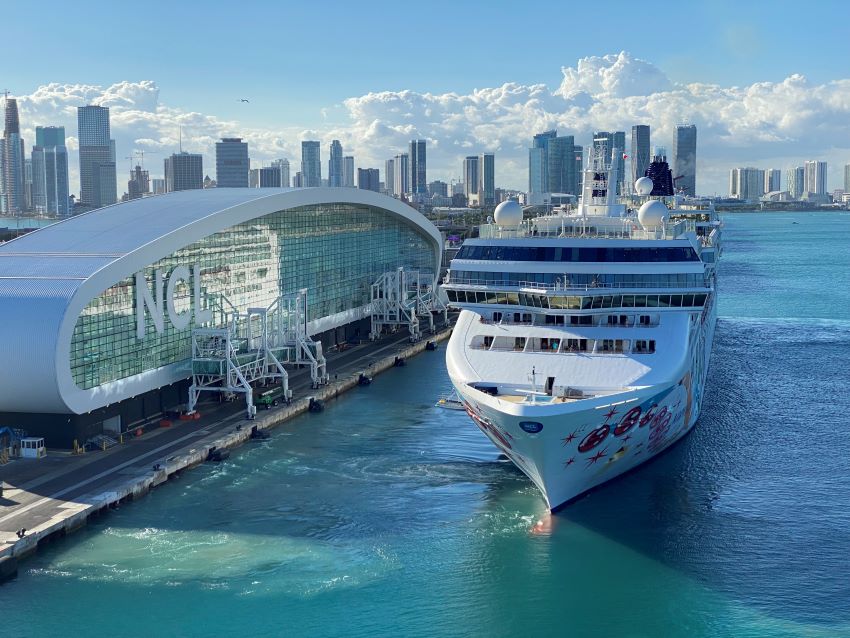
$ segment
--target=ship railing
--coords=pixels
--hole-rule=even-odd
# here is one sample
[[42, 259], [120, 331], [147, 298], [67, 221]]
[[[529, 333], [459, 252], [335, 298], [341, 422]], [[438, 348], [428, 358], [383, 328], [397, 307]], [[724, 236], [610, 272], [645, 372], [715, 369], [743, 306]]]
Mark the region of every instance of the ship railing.
[[[684, 232], [695, 231], [695, 221], [688, 219], [679, 220], [654, 229], [643, 229], [634, 218], [590, 218], [564, 218], [533, 219], [524, 221], [518, 228], [503, 228], [494, 223], [484, 224], [479, 227], [479, 239], [498, 239], [560, 237], [592, 239], [668, 240], [679, 238]], [[545, 220], [547, 228], [542, 228]]]
[[709, 284], [691, 286], [660, 280], [625, 281], [616, 283], [600, 282], [593, 282], [588, 284], [556, 283], [545, 283], [530, 281], [514, 281], [462, 278], [458, 280], [450, 276], [443, 283], [447, 286], [474, 289], [489, 289], [493, 288], [508, 289], [528, 289], [536, 291], [593, 291], [599, 289], [629, 289], [633, 288], [662, 289], [679, 289], [686, 290], [710, 288]]

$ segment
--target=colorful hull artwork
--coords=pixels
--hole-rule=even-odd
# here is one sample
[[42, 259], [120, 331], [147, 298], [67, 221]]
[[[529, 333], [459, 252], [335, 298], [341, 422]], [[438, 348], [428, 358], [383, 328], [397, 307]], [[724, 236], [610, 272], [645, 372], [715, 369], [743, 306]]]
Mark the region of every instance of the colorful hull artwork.
[[632, 469], [663, 451], [689, 431], [697, 419], [698, 405], [693, 396], [691, 373], [687, 371], [678, 382], [660, 389], [656, 387], [610, 397], [613, 401], [607, 404], [549, 416], [534, 416], [531, 410], [523, 416], [512, 415], [488, 406], [486, 399], [479, 400], [468, 388], [460, 388], [468, 414], [489, 439], [530, 478], [545, 496], [550, 509], [556, 509], [592, 488]]

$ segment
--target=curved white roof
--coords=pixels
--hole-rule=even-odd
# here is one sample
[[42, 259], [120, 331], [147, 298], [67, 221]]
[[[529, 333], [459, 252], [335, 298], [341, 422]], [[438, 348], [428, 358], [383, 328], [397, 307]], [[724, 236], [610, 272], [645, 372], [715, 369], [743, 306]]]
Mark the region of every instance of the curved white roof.
[[0, 408], [0, 412], [84, 412], [113, 403], [178, 380], [171, 374], [153, 371], [86, 390], [78, 388], [71, 377], [69, 361], [71, 339], [78, 316], [90, 301], [112, 285], [164, 257], [203, 238], [233, 226], [281, 210], [311, 205], [341, 203], [368, 205], [388, 211], [433, 240], [436, 269], [440, 266], [441, 238], [439, 232], [422, 214], [400, 201], [365, 189], [324, 188], [276, 189], [229, 188], [183, 191], [125, 202], [76, 216], [0, 245]]

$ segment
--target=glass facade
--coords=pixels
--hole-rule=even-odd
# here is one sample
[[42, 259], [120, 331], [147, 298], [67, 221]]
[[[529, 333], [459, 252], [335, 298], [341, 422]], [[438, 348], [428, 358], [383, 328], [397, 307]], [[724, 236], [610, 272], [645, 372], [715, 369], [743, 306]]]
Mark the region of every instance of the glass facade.
[[[279, 211], [238, 225], [206, 237], [143, 269], [147, 289], [154, 299], [173, 298], [173, 309], [165, 310], [166, 302], [162, 302], [164, 322], [160, 333], [149, 310], [145, 310], [144, 339], [137, 338], [137, 296], [135, 275], [116, 283], [88, 304], [77, 321], [71, 343], [70, 362], [74, 382], [85, 390], [165, 365], [186, 362], [187, 377], [190, 369], [192, 320], [187, 327], [175, 328], [170, 316], [196, 312], [195, 287], [204, 309], [211, 309], [213, 318], [207, 327], [226, 327], [226, 313], [235, 308], [243, 313], [250, 307], [268, 307], [280, 296], [308, 288], [308, 322], [368, 304], [372, 284], [380, 275], [402, 266], [433, 275], [436, 266], [432, 243], [421, 231], [379, 208], [352, 204], [325, 204]], [[179, 266], [188, 268], [189, 280], [175, 283], [169, 295], [168, 276]], [[155, 273], [159, 269], [165, 276], [159, 295], [156, 291]]]
[[661, 295], [657, 294], [639, 295], [632, 294], [584, 296], [563, 296], [508, 292], [492, 292], [453, 290], [447, 290], [446, 293], [450, 304], [486, 304], [515, 305], [554, 310], [589, 310], [615, 308], [660, 308], [701, 307], [705, 305], [709, 294], [677, 294]]
[[691, 247], [671, 247], [667, 248], [633, 247], [620, 248], [610, 247], [581, 247], [535, 246], [483, 245], [464, 244], [454, 259], [510, 261], [571, 262], [666, 262], [699, 261], [699, 257]]

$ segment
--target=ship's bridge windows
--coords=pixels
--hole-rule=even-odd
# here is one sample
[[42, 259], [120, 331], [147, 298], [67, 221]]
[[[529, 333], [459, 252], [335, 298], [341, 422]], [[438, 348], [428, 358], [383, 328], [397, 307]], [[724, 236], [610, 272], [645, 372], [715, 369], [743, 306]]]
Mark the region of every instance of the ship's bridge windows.
[[640, 295], [626, 294], [622, 295], [564, 296], [529, 293], [515, 293], [468, 291], [447, 289], [446, 292], [450, 303], [463, 304], [486, 304], [517, 305], [543, 309], [566, 310], [586, 310], [624, 308], [663, 308], [700, 307], [704, 306], [708, 297], [707, 293], [660, 295]]
[[533, 246], [477, 245], [465, 244], [457, 254], [456, 259], [467, 260], [565, 262], [680, 262], [701, 261], [691, 246], [658, 247], [575, 247]]

